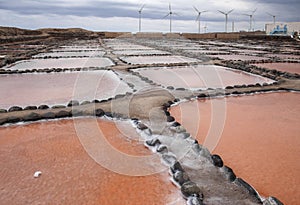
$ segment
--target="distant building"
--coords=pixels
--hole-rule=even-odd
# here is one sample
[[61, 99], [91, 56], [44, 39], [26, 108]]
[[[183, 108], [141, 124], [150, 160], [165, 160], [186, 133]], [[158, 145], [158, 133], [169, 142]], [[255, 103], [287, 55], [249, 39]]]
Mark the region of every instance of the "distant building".
[[276, 22], [274, 26], [274, 23], [266, 24], [265, 26], [266, 34], [271, 35], [293, 35], [295, 31], [296, 32], [300, 33], [300, 22], [290, 22], [286, 23], [278, 22], [277, 24]]

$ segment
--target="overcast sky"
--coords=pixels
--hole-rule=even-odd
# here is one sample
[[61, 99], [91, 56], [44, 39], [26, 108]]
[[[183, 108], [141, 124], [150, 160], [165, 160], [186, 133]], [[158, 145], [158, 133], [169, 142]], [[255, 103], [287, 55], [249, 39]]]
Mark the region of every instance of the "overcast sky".
[[251, 14], [253, 10], [257, 9], [253, 16], [254, 18], [253, 27], [257, 30], [263, 30], [266, 23], [273, 23], [273, 18], [265, 12], [267, 12], [276, 16], [276, 22], [300, 22], [300, 0], [259, 0], [255, 1], [245, 0], [225, 0], [221, 1], [213, 0], [171, 0], [167, 1], [159, 0], [115, 0], [111, 1], [107, 0], [0, 0], [0, 12], [1, 26], [12, 26], [31, 29], [55, 27], [63, 28], [78, 27], [98, 31], [121, 31], [138, 32], [138, 11], [143, 4], [146, 4], [142, 13], [142, 31], [149, 32], [169, 32], [169, 18], [163, 19], [168, 12], [169, 3], [171, 3], [172, 9], [179, 16], [174, 16], [173, 27], [173, 32], [197, 32], [199, 26], [195, 21], [197, 14], [193, 7], [197, 7], [200, 11], [205, 10], [209, 11], [201, 15], [201, 32], [205, 31], [205, 26], [207, 32], [224, 31], [225, 23], [225, 16], [216, 10], [227, 12], [234, 8], [234, 11], [228, 15], [228, 31], [232, 31], [232, 22], [234, 22], [234, 31], [249, 30], [250, 25], [249, 21], [250, 17], [243, 14]]

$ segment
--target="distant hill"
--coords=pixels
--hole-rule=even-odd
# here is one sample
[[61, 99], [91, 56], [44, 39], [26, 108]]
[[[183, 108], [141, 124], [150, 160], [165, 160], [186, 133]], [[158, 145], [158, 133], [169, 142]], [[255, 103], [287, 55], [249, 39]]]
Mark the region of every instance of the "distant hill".
[[95, 38], [99, 37], [100, 33], [94, 32], [79, 28], [71, 28], [63, 29], [53, 28], [49, 28], [34, 30], [23, 29], [12, 27], [0, 27], [0, 43], [18, 42], [23, 41], [28, 41], [40, 39], [50, 38], [65, 39], [63, 40], [75, 38], [80, 39], [88, 39]]

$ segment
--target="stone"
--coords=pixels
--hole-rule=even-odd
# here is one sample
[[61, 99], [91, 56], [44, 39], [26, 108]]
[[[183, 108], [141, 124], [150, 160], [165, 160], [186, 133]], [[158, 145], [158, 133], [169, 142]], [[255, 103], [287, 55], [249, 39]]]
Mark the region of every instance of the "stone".
[[0, 109], [0, 113], [7, 113], [7, 110], [3, 109]]
[[53, 108], [51, 109], [62, 109], [67, 107], [63, 105], [55, 105], [51, 107]]
[[148, 140], [147, 139], [145, 143], [149, 146], [154, 146], [162, 144], [161, 143], [159, 139], [157, 138], [153, 138], [155, 139]]
[[125, 97], [125, 95], [121, 94], [119, 94], [115, 96], [115, 99], [117, 99]]
[[162, 153], [162, 157], [163, 161], [169, 165], [174, 164], [176, 161], [176, 157], [175, 156], [168, 153], [164, 153], [163, 155]]
[[183, 172], [184, 171], [181, 165], [177, 160], [170, 168], [170, 169], [173, 174], [177, 171], [182, 171]]
[[183, 196], [187, 198], [191, 196], [198, 195], [196, 196], [201, 196], [202, 194], [200, 189], [197, 185], [197, 184], [191, 181], [186, 181], [188, 182], [183, 183], [181, 187], [181, 192], [183, 195]]
[[177, 122], [175, 122], [171, 125], [174, 127], [182, 126], [181, 125], [181, 124]]
[[6, 118], [0, 118], [0, 125], [2, 125], [6, 123], [7, 123], [8, 119]]
[[168, 150], [167, 146], [163, 145], [160, 144], [156, 149], [157, 152], [162, 153], [167, 153], [168, 151]]
[[49, 106], [47, 105], [41, 105], [37, 107], [39, 108], [38, 109], [42, 110], [49, 109]]
[[22, 111], [23, 109], [21, 107], [17, 106], [13, 106], [9, 108], [8, 112]]
[[53, 119], [57, 116], [54, 115], [56, 114], [52, 112], [49, 112], [41, 114], [41, 117], [44, 119]]
[[84, 101], [80, 104], [83, 105], [90, 104], [92, 102], [88, 101]]
[[167, 122], [171, 122], [175, 121], [175, 118], [172, 116], [167, 116]]
[[202, 146], [198, 144], [194, 144], [193, 143], [192, 148], [196, 153], [200, 154], [201, 150], [202, 150]]
[[18, 117], [14, 116], [11, 116], [7, 118], [7, 123], [17, 123], [22, 121], [22, 119]]
[[223, 167], [223, 161], [219, 155], [214, 154], [214, 155], [211, 156], [213, 163], [216, 167]]
[[164, 112], [166, 116], [170, 116], [170, 112], [165, 110], [164, 111]]
[[284, 205], [281, 201], [274, 197], [271, 196], [269, 197], [264, 201], [263, 200], [263, 205]]
[[148, 128], [145, 124], [141, 123], [140, 122], [137, 126], [138, 129], [143, 130], [148, 129]]
[[190, 133], [184, 132], [179, 135], [184, 139], [186, 139], [191, 136]]
[[187, 200], [187, 205], [204, 205], [204, 204], [200, 196], [194, 195], [195, 196], [190, 196]]
[[227, 179], [231, 182], [235, 181], [236, 177], [235, 173], [233, 171], [230, 167], [226, 166], [224, 166], [223, 169], [225, 175]]
[[79, 104], [80, 103], [76, 100], [71, 100], [68, 104], [67, 106], [69, 107], [78, 106]]
[[[91, 102], [93, 103], [100, 103], [100, 101], [96, 99]], [[106, 102], [108, 100], [103, 101], [105, 100], [101, 101], [102, 102]]]
[[200, 94], [196, 97], [201, 98], [206, 98], [208, 96], [205, 94]]
[[176, 171], [173, 175], [174, 182], [175, 180], [180, 186], [186, 182], [190, 181], [189, 180], [189, 178], [186, 172], [178, 171]]
[[61, 110], [63, 111], [59, 111], [59, 112], [55, 114], [56, 118], [61, 118], [70, 117], [71, 115], [71, 113], [67, 111]]
[[260, 203], [262, 202], [258, 194], [254, 188], [249, 184], [247, 182], [240, 178], [236, 178], [235, 182], [237, 185], [242, 187], [252, 196]]
[[168, 86], [167, 89], [172, 90], [174, 90], [174, 87], [172, 86]]
[[25, 110], [37, 110], [37, 107], [35, 106], [28, 106], [23, 109]]
[[104, 116], [105, 112], [101, 109], [99, 108], [95, 110], [95, 116], [100, 117]]
[[34, 112], [31, 112], [30, 114], [23, 117], [23, 120], [26, 121], [37, 121], [42, 119], [42, 116], [41, 115]]
[[72, 110], [72, 116], [76, 117], [77, 116], [82, 116], [83, 115], [83, 111], [81, 110], [79, 110], [75, 109], [77, 110]]

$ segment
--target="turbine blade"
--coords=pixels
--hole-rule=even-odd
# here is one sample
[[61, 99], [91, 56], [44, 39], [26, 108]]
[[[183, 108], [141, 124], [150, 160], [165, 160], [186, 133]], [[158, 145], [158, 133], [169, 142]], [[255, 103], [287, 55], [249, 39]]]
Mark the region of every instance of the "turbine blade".
[[200, 12], [194, 5], [193, 8], [194, 8], [196, 12], [200, 13]]
[[209, 12], [207, 11], [209, 10], [204, 10], [199, 13], [202, 13]]
[[265, 13], [273, 17], [274, 15], [267, 12]]
[[143, 4], [139, 11], [140, 12], [142, 12], [143, 8], [144, 10], [145, 4]]
[[218, 10], [219, 12], [225, 15], [226, 15], [226, 13], [222, 11]]
[[162, 18], [164, 18], [168, 17], [170, 14], [169, 12], [167, 15]]
[[198, 21], [200, 17], [200, 14], [198, 14], [196, 20], [194, 21]]
[[229, 14], [235, 9], [233, 9], [228, 12], [226, 13]]
[[169, 3], [169, 11], [171, 12], [172, 11], [171, 7], [171, 3]]
[[180, 16], [180, 14], [176, 13], [172, 13], [173, 15]]
[[252, 11], [252, 15], [257, 11], [257, 7], [256, 9]]

